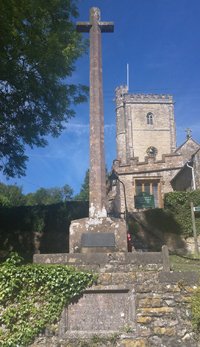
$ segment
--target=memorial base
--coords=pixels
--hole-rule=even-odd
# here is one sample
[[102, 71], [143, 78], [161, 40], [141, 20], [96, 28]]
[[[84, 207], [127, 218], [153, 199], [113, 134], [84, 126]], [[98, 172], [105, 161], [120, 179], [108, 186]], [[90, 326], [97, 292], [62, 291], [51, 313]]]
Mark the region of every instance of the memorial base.
[[127, 252], [127, 233], [125, 220], [107, 217], [105, 218], [86, 218], [72, 221], [70, 226], [69, 237], [69, 253], [85, 253], [108, 252]]

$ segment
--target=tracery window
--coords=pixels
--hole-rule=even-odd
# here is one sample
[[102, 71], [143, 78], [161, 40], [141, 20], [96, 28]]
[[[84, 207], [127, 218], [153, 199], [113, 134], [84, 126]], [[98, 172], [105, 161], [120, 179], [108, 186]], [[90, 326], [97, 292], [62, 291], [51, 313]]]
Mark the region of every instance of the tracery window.
[[146, 116], [147, 120], [147, 124], [149, 125], [153, 125], [153, 113], [149, 112], [149, 114], [148, 112]]

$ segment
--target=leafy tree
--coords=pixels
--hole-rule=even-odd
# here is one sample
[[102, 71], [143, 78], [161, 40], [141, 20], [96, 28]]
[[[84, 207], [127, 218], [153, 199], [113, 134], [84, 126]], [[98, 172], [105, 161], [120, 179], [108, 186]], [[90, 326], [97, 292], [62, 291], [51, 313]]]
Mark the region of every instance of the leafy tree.
[[78, 14], [76, 4], [78, 0], [50, 0], [46, 1], [36, 0], [0, 0], [0, 114], [0, 169], [5, 175], [10, 177], [21, 176], [25, 174], [27, 156], [25, 154], [25, 146], [43, 146], [47, 144], [46, 135], [59, 136], [68, 119], [74, 115], [72, 104], [85, 101], [87, 93], [87, 87], [70, 83], [66, 78], [71, 77], [76, 59], [85, 51], [86, 46], [80, 35], [75, 30], [74, 20]]
[[[88, 169], [85, 174], [84, 182], [83, 183], [81, 187], [81, 189], [79, 193], [80, 194], [78, 194], [74, 196], [74, 200], [87, 201], [89, 201], [89, 169]], [[108, 171], [106, 167], [106, 180], [107, 182], [105, 183], [108, 183], [108, 174], [109, 176]]]
[[74, 199], [75, 200], [85, 201], [89, 201], [89, 168], [86, 172], [85, 176], [84, 181], [81, 187], [80, 193], [75, 196]]
[[0, 183], [0, 206], [4, 206], [8, 207], [15, 206], [25, 205], [25, 198], [22, 192], [22, 187], [19, 187], [15, 185], [6, 185], [2, 183]]
[[26, 205], [45, 205], [54, 204], [56, 203], [68, 201], [72, 199], [73, 191], [73, 189], [67, 184], [61, 188], [56, 187], [52, 188], [42, 188], [38, 189], [35, 193], [30, 193], [26, 195]]
[[25, 195], [22, 192], [22, 188], [15, 185], [7, 185], [0, 182], [0, 206], [10, 207], [28, 205], [28, 206], [35, 205], [45, 205], [54, 204], [67, 201], [72, 200], [73, 189], [67, 184], [60, 188], [59, 187], [47, 188], [39, 188], [36, 192]]

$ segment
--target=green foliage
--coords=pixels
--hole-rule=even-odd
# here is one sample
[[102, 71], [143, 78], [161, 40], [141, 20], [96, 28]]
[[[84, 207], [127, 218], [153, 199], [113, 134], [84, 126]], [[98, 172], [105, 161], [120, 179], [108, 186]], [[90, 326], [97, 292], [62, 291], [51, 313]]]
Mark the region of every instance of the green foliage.
[[83, 218], [88, 216], [88, 203], [79, 201], [69, 201], [69, 202], [50, 205], [24, 206], [11, 208], [3, 207], [0, 208], [0, 259], [4, 257], [11, 250], [17, 251], [21, 255], [28, 260], [32, 260], [32, 256], [35, 251], [35, 236], [38, 235], [40, 244], [39, 248], [42, 253], [62, 253], [68, 251], [68, 244], [69, 226], [72, 220]]
[[73, 189], [67, 184], [60, 188], [59, 187], [47, 188], [42, 188], [38, 189], [35, 193], [30, 193], [25, 196], [26, 203], [24, 203], [28, 206], [41, 205], [47, 205], [59, 203], [68, 201], [72, 199], [73, 191]]
[[[192, 234], [192, 226], [191, 213], [190, 202], [192, 201], [195, 207], [196, 206], [200, 206], [200, 190], [194, 190], [196, 191], [188, 192], [173, 192], [165, 194], [165, 199], [164, 204], [165, 210], [169, 212], [173, 215], [176, 222], [179, 226], [180, 230], [180, 232], [186, 236], [191, 236]], [[197, 230], [197, 232], [200, 233], [200, 222], [199, 213], [195, 213], [195, 218]]]
[[22, 187], [19, 187], [15, 185], [8, 185], [1, 183], [0, 184], [0, 206], [8, 206], [6, 207], [16, 206], [25, 205], [25, 197], [22, 192]]
[[46, 326], [57, 322], [64, 306], [68, 304], [73, 298], [79, 296], [84, 289], [92, 284], [96, 277], [90, 273], [82, 272], [78, 271], [71, 267], [60, 265], [21, 265], [21, 259], [16, 254], [12, 254], [10, 259], [0, 266], [0, 345], [3, 347], [27, 346], [38, 334], [44, 330]]
[[86, 172], [85, 176], [84, 181], [81, 187], [80, 193], [75, 196], [74, 199], [75, 200], [85, 201], [89, 201], [89, 168]]
[[9, 199], [3, 195], [1, 193], [0, 196], [0, 206], [9, 207], [10, 205]]
[[45, 146], [47, 142], [46, 135], [58, 136], [64, 128], [69, 118], [74, 115], [73, 104], [85, 101], [89, 90], [85, 86], [72, 84], [69, 80], [75, 68], [75, 62], [85, 51], [86, 45], [81, 36], [75, 29], [75, 19], [78, 15], [76, 4], [78, 0], [50, 0], [46, 1], [36, 0], [1, 0], [0, 5], [0, 107], [0, 169], [6, 175], [11, 177], [25, 175], [27, 157], [25, 153], [25, 146]]
[[[84, 180], [82, 186], [81, 184], [81, 188], [79, 194], [75, 195], [73, 199], [75, 200], [82, 201], [89, 201], [89, 176], [90, 174], [89, 169], [88, 169], [85, 174]], [[106, 180], [108, 180], [108, 172], [106, 167]]]
[[62, 187], [44, 188], [38, 189], [35, 193], [30, 193], [26, 195], [22, 193], [22, 188], [15, 185], [7, 185], [0, 182], [0, 206], [10, 207], [17, 206], [27, 206], [42, 205], [46, 205], [55, 204], [72, 200], [73, 190], [70, 186], [66, 184]]
[[198, 288], [195, 292], [192, 297], [192, 322], [195, 329], [196, 330], [199, 332], [200, 332], [200, 288]]

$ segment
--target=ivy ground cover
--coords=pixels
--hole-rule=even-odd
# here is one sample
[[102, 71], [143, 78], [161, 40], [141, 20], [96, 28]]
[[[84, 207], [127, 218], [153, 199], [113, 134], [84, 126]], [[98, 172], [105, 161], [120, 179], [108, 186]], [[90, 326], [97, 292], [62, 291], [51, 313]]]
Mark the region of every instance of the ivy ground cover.
[[27, 265], [22, 265], [20, 257], [13, 253], [0, 267], [0, 346], [5, 347], [28, 346], [35, 337], [44, 330], [46, 326], [57, 322], [64, 306], [68, 304], [74, 297], [80, 295], [82, 291], [93, 283], [95, 279], [95, 275], [89, 273], [77, 271], [74, 268], [62, 265], [37, 265], [33, 264]]

